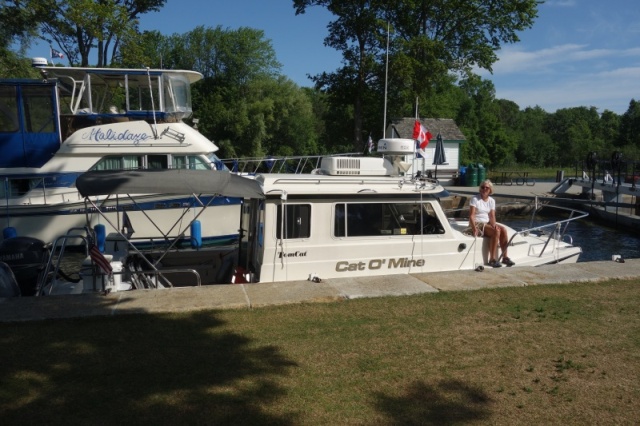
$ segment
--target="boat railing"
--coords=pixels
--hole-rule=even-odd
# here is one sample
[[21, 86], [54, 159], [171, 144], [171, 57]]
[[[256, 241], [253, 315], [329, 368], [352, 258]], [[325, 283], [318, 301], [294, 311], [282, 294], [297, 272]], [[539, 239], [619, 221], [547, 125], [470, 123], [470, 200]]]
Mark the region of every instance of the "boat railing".
[[3, 182], [0, 187], [0, 193], [5, 201], [6, 205], [18, 203], [28, 205], [42, 204], [72, 201], [77, 201], [82, 199], [75, 188], [74, 181], [81, 172], [64, 173], [37, 175], [6, 175], [0, 178]]
[[[132, 282], [136, 289], [149, 288], [157, 289], [174, 287], [172, 283], [163, 274], [180, 273], [188, 273], [194, 275], [196, 280], [195, 286], [202, 287], [201, 277], [197, 270], [188, 268], [163, 269], [161, 270], [156, 269], [140, 270], [134, 270], [129, 269], [129, 273], [131, 277]], [[164, 280], [164, 285], [159, 281], [159, 277]]]
[[[552, 239], [562, 241], [568, 236], [572, 245], [572, 240], [570, 236], [566, 235], [567, 228], [571, 222], [588, 217], [589, 213], [567, 207], [548, 204], [540, 204], [537, 196], [534, 201], [536, 207], [532, 212], [529, 228], [517, 231], [509, 239], [508, 244], [511, 245], [516, 235], [526, 235], [532, 233], [537, 233], [541, 235], [550, 229], [552, 230], [549, 234], [547, 239], [538, 257], [541, 257], [545, 252], [549, 244]], [[533, 226], [536, 214], [543, 208], [547, 208], [568, 213], [569, 217], [565, 219], [558, 220], [547, 224], [537, 226]]]
[[83, 250], [86, 258], [89, 253], [89, 241], [92, 236], [92, 231], [86, 227], [70, 228], [66, 234], [55, 239], [50, 250], [49, 257], [46, 265], [39, 277], [36, 292], [36, 296], [43, 295], [43, 291], [46, 285], [50, 283], [48, 295], [52, 293], [56, 278], [61, 273], [61, 266], [68, 243], [71, 241], [77, 243], [79, 239], [82, 243]]
[[273, 173], [289, 173], [294, 174], [309, 173], [319, 168], [321, 164], [322, 158], [329, 156], [334, 157], [348, 157], [361, 156], [363, 153], [342, 153], [344, 154], [324, 155], [288, 156], [282, 156], [278, 157], [274, 156], [235, 158], [221, 159], [220, 161], [231, 171], [235, 173], [242, 174]]
[[[54, 288], [57, 283], [57, 277], [61, 276], [66, 279], [71, 279], [61, 270], [65, 257], [65, 253], [69, 245], [77, 246], [80, 239], [85, 260], [89, 255], [90, 242], [96, 239], [94, 233], [89, 227], [79, 227], [69, 229], [66, 234], [57, 238], [52, 245], [47, 262], [38, 279], [36, 296], [55, 294]], [[110, 274], [122, 276], [128, 275], [131, 279], [132, 285], [139, 289], [144, 288], [169, 288], [174, 286], [164, 275], [174, 273], [189, 274], [195, 276], [195, 286], [202, 286], [201, 276], [197, 270], [189, 268], [168, 268], [158, 269], [147, 261], [146, 262], [151, 268], [142, 269], [139, 261], [133, 268], [131, 262], [127, 262], [127, 267], [117, 271], [113, 270]], [[107, 290], [105, 281], [99, 279], [99, 269], [97, 265], [91, 264], [94, 290], [103, 292]], [[83, 266], [80, 270], [80, 280], [87, 271]], [[98, 283], [102, 288], [97, 288]]]
[[[555, 205], [547, 203], [540, 203], [538, 197], [535, 197], [530, 219], [528, 227], [519, 230], [515, 229], [507, 244], [512, 245], [514, 238], [519, 235], [525, 236], [529, 234], [537, 234], [540, 236], [548, 233], [548, 237], [538, 257], [543, 255], [552, 239], [563, 241], [567, 236], [572, 244], [572, 238], [566, 234], [569, 224], [574, 221], [585, 218], [589, 215], [589, 213], [567, 207]], [[540, 225], [534, 225], [537, 217], [543, 209], [553, 209], [555, 217], [559, 214], [568, 215], [568, 217]], [[449, 217], [454, 216], [457, 218], [461, 212], [468, 211], [468, 207], [466, 208], [445, 209], [445, 214]], [[518, 203], [511, 203], [501, 204], [500, 207], [506, 207], [510, 205], [515, 205], [522, 206], [522, 202]]]
[[634, 191], [640, 181], [640, 161], [634, 161], [623, 158], [620, 152], [613, 152], [610, 158], [606, 156], [600, 158], [596, 152], [590, 152], [585, 160], [575, 162], [574, 178], [578, 180], [614, 186], [618, 185], [629, 185]]

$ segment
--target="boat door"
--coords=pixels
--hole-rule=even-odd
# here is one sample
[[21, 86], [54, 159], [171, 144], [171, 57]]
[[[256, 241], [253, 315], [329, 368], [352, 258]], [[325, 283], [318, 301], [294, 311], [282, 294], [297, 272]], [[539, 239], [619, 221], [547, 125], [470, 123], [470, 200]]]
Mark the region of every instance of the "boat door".
[[254, 282], [259, 282], [264, 253], [264, 223], [265, 217], [264, 213], [265, 205], [264, 200], [260, 199], [252, 199], [248, 201], [249, 209], [248, 248], [247, 246], [246, 258], [248, 261], [247, 269], [254, 274]]
[[0, 153], [0, 167], [5, 168], [30, 167], [41, 167], [51, 159], [60, 146], [60, 141], [57, 93], [55, 82], [44, 82], [33, 80], [2, 80], [0, 84]]

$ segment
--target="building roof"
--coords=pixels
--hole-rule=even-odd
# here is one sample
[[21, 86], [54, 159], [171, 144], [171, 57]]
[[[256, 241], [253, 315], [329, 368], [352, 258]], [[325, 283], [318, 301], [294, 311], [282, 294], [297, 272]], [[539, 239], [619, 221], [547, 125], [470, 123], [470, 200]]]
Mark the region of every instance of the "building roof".
[[[419, 120], [432, 134], [434, 138], [440, 133], [444, 141], [466, 141], [465, 136], [456, 124], [453, 119], [431, 118], [420, 118]], [[415, 119], [406, 117], [404, 118], [392, 119], [386, 131], [387, 137], [412, 138]]]

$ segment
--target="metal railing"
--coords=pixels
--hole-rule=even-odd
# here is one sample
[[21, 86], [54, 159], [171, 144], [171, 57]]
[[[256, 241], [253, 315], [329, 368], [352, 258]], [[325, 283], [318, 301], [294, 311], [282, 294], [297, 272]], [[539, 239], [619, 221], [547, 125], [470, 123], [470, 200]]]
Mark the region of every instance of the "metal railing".
[[274, 157], [276, 156], [257, 157], [235, 158], [222, 159], [220, 160], [231, 172], [242, 174], [271, 173], [289, 173], [294, 174], [309, 173], [320, 167], [322, 158], [330, 156], [333, 157], [347, 157], [362, 156], [362, 153], [342, 153], [344, 154], [326, 155], [288, 156]]
[[[547, 231], [552, 229], [538, 257], [541, 257], [545, 252], [549, 243], [552, 239], [563, 241], [567, 235], [566, 234], [569, 223], [587, 217], [590, 213], [566, 207], [560, 206], [540, 202], [537, 195], [534, 200], [534, 207], [531, 212], [531, 216], [528, 227], [520, 230], [514, 229], [515, 231], [508, 241], [508, 245], [512, 245], [514, 238], [518, 235], [524, 236], [537, 233], [541, 236]], [[545, 208], [564, 212], [570, 214], [567, 219], [554, 220], [542, 225], [534, 226], [538, 214]], [[456, 216], [452, 219], [458, 219], [459, 213], [464, 211], [468, 212], [468, 207], [451, 209], [444, 210], [447, 217]], [[506, 203], [499, 206], [501, 207], [508, 205], [517, 203]], [[522, 205], [521, 202], [516, 205]], [[569, 243], [574, 244], [571, 240]]]

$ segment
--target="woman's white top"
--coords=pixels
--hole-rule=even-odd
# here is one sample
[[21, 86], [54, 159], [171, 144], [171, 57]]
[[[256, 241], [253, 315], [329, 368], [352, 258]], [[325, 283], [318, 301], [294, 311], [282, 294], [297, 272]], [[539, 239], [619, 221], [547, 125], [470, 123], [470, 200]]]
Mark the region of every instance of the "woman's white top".
[[470, 201], [470, 206], [475, 207], [475, 219], [476, 223], [489, 223], [489, 213], [493, 210], [495, 210], [495, 200], [490, 196], [485, 202], [479, 194], [476, 194]]

